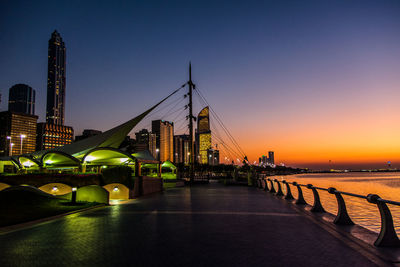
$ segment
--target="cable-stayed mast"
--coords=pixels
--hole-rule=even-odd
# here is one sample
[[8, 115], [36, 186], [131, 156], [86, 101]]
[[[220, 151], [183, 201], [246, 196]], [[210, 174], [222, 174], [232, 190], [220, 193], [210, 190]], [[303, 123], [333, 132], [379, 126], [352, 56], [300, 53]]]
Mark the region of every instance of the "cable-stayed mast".
[[188, 94], [189, 98], [189, 105], [188, 103], [189, 109], [189, 116], [188, 114], [189, 122], [189, 126], [188, 124], [189, 130], [189, 143], [190, 141], [189, 149], [189, 153], [190, 175], [190, 182], [193, 183], [194, 179], [194, 158], [195, 160], [194, 153], [193, 130], [193, 117], [194, 119], [193, 112], [193, 108], [192, 95], [193, 89], [195, 86], [192, 81], [191, 78], [191, 62], [189, 62], [189, 82], [188, 80], [189, 90]]

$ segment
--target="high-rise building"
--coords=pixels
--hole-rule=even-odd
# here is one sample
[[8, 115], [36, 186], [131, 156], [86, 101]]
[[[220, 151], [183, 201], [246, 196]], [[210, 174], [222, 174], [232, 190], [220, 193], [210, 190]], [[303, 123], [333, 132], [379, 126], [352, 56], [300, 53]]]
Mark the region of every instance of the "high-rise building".
[[156, 136], [156, 159], [163, 162], [167, 160], [173, 161], [173, 123], [171, 122], [160, 120], [154, 120], [156, 121], [152, 121], [152, 131]]
[[206, 107], [202, 109], [198, 115], [197, 120], [197, 134], [196, 139], [198, 155], [198, 159], [199, 163], [206, 164], [208, 164], [209, 160], [208, 157], [208, 153], [207, 151], [212, 148], [212, 143], [210, 126], [209, 115], [209, 107]]
[[37, 127], [36, 150], [42, 150], [56, 148], [67, 144], [71, 144], [73, 140], [74, 136], [74, 132], [72, 127], [62, 125], [58, 125], [46, 123], [37, 123]]
[[7, 156], [12, 156], [24, 154], [31, 153], [35, 151], [36, 141], [36, 128], [38, 116], [8, 111], [4, 112], [0, 112], [0, 155]]
[[153, 157], [156, 158], [157, 154], [156, 149], [156, 134], [150, 133], [147, 129], [143, 129], [138, 132], [135, 133], [136, 138], [136, 142], [134, 146], [134, 148], [135, 152], [139, 152], [141, 151], [148, 150]]
[[65, 45], [60, 35], [57, 31], [54, 31], [49, 41], [48, 48], [48, 68], [47, 91], [46, 123], [37, 123], [37, 141], [36, 146], [38, 150], [55, 148], [72, 143], [74, 135], [73, 127], [63, 125], [65, 122], [65, 100], [66, 78], [66, 52]]
[[27, 114], [31, 115], [35, 115], [35, 90], [31, 87], [25, 84], [16, 84], [9, 89], [9, 94], [8, 111]]
[[273, 151], [269, 151], [268, 154], [268, 162], [273, 165], [275, 164], [274, 156], [274, 152]]
[[174, 163], [180, 163], [189, 164], [189, 160], [190, 154], [189, 155], [190, 140], [189, 135], [178, 135], [174, 136]]
[[60, 35], [57, 31], [54, 31], [49, 41], [48, 50], [48, 68], [47, 91], [47, 97], [46, 120], [47, 124], [64, 125], [65, 115], [65, 100], [66, 78], [66, 50], [65, 45]]

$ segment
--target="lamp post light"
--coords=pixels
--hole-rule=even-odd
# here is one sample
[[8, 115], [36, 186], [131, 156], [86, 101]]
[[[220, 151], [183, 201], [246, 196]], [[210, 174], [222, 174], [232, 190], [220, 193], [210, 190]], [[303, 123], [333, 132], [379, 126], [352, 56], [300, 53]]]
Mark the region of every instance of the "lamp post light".
[[10, 143], [10, 156], [12, 156], [12, 148], [14, 144], [15, 143]]
[[159, 148], [156, 148], [156, 159], [159, 160]]
[[20, 135], [21, 140], [20, 153], [22, 155], [23, 142], [23, 138], [24, 138], [27, 136], [23, 134]]
[[11, 156], [12, 152], [11, 151], [11, 136], [7, 136], [6, 139], [9, 140], [9, 151], [8, 155]]

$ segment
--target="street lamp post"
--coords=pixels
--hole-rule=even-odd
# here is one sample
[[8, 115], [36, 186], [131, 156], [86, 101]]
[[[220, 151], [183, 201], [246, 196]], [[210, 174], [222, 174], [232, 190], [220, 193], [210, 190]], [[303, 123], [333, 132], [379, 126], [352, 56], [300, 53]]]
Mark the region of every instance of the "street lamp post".
[[22, 155], [23, 142], [23, 138], [24, 138], [27, 136], [23, 134], [20, 135], [21, 140], [20, 153]]
[[12, 143], [10, 143], [10, 156], [12, 156], [12, 148], [14, 144]]
[[159, 160], [159, 155], [158, 157], [159, 153], [159, 149], [157, 147], [156, 152], [156, 159]]
[[11, 148], [11, 136], [8, 136], [6, 137], [8, 141], [9, 139], [9, 151], [8, 155], [11, 156], [12, 155]]

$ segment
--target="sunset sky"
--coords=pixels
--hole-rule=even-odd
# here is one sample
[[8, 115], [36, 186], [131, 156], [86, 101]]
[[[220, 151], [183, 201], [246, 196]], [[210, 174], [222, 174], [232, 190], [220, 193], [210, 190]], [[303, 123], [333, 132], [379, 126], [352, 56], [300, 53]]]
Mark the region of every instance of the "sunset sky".
[[[17, 83], [25, 83], [37, 90], [36, 111], [40, 122], [45, 120], [47, 66], [47, 45], [52, 32], [57, 28], [65, 42], [67, 50], [66, 124], [74, 127], [77, 136], [85, 129], [106, 130], [137, 115], [157, 102], [187, 81], [189, 60], [193, 67], [193, 80], [248, 156], [251, 162], [271, 150], [275, 151], [276, 161], [290, 166], [322, 169], [331, 168], [384, 168], [389, 160], [393, 167], [400, 167], [400, 1], [369, 0], [323, 1], [104, 1], [14, 1], [3, 0], [0, 4], [0, 89], [2, 96], [0, 111], [7, 110], [8, 88]], [[197, 112], [203, 107], [195, 101]]]

